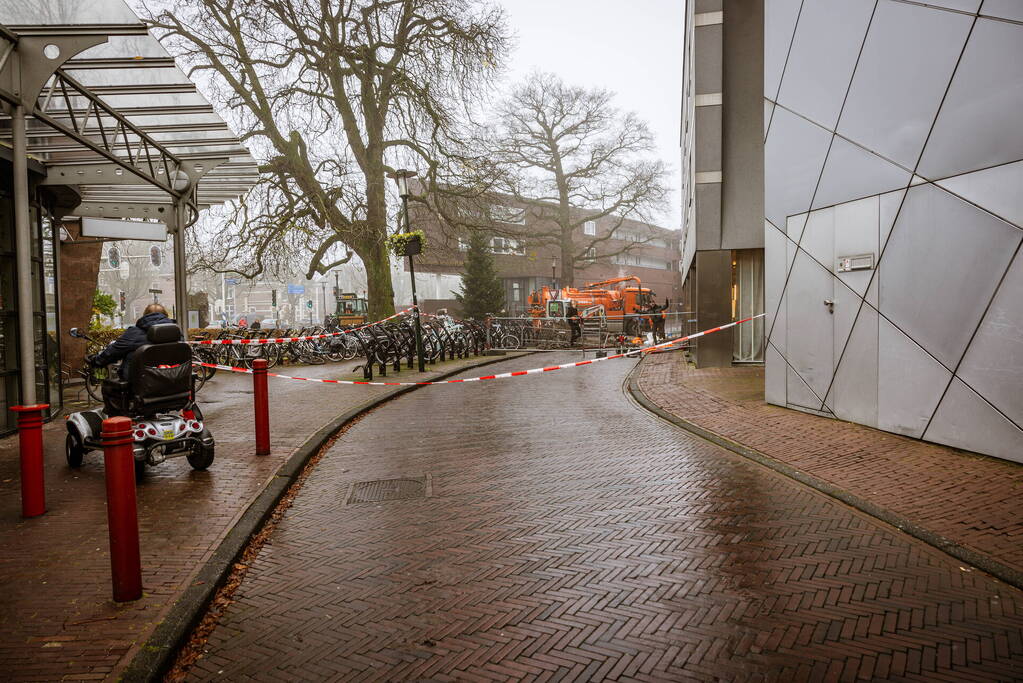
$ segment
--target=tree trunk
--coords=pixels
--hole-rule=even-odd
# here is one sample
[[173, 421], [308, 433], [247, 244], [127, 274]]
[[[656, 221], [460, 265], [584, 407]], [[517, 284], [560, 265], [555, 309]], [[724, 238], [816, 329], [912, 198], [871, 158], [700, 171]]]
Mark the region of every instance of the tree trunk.
[[380, 157], [366, 169], [367, 224], [368, 234], [357, 251], [366, 266], [369, 316], [370, 320], [379, 320], [394, 313], [394, 294], [392, 284], [390, 266], [390, 257], [385, 244], [387, 233], [387, 211], [383, 161], [375, 144], [367, 152], [373, 158]]
[[369, 240], [355, 250], [362, 260], [366, 269], [367, 283], [368, 315], [370, 321], [376, 321], [395, 313], [394, 298], [388, 254], [382, 237], [374, 243]]
[[575, 270], [574, 265], [575, 246], [572, 237], [571, 230], [563, 227], [560, 241], [561, 275], [560, 287], [571, 287], [575, 286], [574, 279]]

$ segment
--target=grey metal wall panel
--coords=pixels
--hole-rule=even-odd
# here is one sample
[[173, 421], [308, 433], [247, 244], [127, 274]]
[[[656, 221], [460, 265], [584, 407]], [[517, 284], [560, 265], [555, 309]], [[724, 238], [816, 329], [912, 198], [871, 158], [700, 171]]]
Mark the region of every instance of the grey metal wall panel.
[[825, 402], [838, 418], [876, 427], [878, 419], [878, 313], [869, 306], [862, 306], [838, 366], [833, 384]]
[[764, 121], [763, 128], [765, 141], [769, 131], [770, 120], [773, 113], [774, 105], [773, 101], [766, 99], [764, 101]]
[[895, 221], [903, 203], [907, 190], [904, 189], [896, 191], [882, 194], [879, 198], [879, 247], [882, 251], [886, 245]]
[[951, 372], [935, 360], [915, 343], [882, 317], [879, 321], [878, 402], [878, 427], [884, 430], [919, 438], [922, 434], [951, 376]]
[[[834, 207], [835, 217], [834, 258], [863, 254], [873, 254], [876, 260], [878, 253], [880, 199], [876, 196], [839, 205]], [[839, 280], [861, 297], [864, 296], [874, 271], [870, 269], [836, 273]], [[839, 295], [839, 288], [836, 287], [836, 295]]]
[[721, 188], [720, 183], [701, 183], [696, 185], [695, 195], [696, 209], [695, 215], [696, 227], [696, 247], [698, 251], [720, 249], [721, 221], [720, 217], [721, 203]]
[[1018, 0], [986, 0], [981, 11], [981, 15], [991, 16], [1023, 22], [1023, 3]]
[[834, 208], [828, 208], [809, 213], [799, 243], [800, 248], [804, 250], [823, 267], [830, 271], [834, 255], [834, 240], [835, 228], [834, 221], [835, 213]]
[[815, 187], [819, 178], [832, 134], [820, 127], [778, 105], [773, 116], [770, 134], [765, 145], [765, 215], [776, 225], [785, 225], [787, 216], [804, 212], [809, 209]]
[[962, 382], [954, 379], [924, 436], [929, 440], [971, 450], [975, 450], [1018, 462], [1023, 462], [1023, 431], [1014, 425]]
[[768, 312], [771, 317], [765, 329], [770, 343], [783, 355], [788, 355], [787, 344], [787, 331], [788, 327], [787, 316], [788, 304], [787, 299], [787, 295], [783, 292], [779, 307], [776, 313], [769, 311]]
[[1023, 425], [1023, 255], [1018, 254], [996, 294], [957, 372], [959, 376], [1018, 424]]
[[899, 188], [908, 186], [912, 173], [840, 137], [835, 137], [830, 148], [822, 176], [813, 201], [813, 208], [824, 207], [890, 191]]
[[777, 405], [786, 405], [787, 401], [786, 385], [787, 367], [778, 350], [769, 343], [766, 349], [765, 368], [765, 401]]
[[890, 318], [911, 337], [950, 368], [957, 364], [1023, 234], [1020, 230], [928, 183], [910, 189], [879, 265], [881, 275], [879, 303], [881, 313]]
[[722, 106], [702, 106], [695, 109], [695, 169], [696, 173], [721, 171], [722, 167], [721, 148], [722, 143], [721, 122]]
[[874, 0], [815, 0], [803, 4], [777, 101], [829, 129], [834, 129], [875, 4]]
[[838, 127], [838, 132], [908, 168], [914, 168], [973, 19], [967, 15], [885, 0], [879, 1]]
[[928, 0], [926, 4], [932, 5], [949, 9], [960, 11], [976, 13], [980, 4], [981, 0]]
[[929, 138], [917, 172], [930, 179], [945, 177], [1023, 158], [1023, 135], [1021, 131], [1020, 114], [1023, 109], [1023, 25], [983, 18], [978, 18]]
[[786, 392], [788, 405], [804, 408], [814, 411], [820, 411], [823, 404], [822, 398], [817, 395], [791, 366], [786, 366]]
[[941, 180], [935, 183], [942, 187], [1018, 226], [1023, 227], [1023, 162], [1015, 162]]
[[764, 37], [764, 95], [772, 100], [776, 98], [800, 9], [803, 0], [768, 0], [765, 4]]
[[768, 316], [765, 329], [771, 329], [771, 318], [779, 306], [787, 272], [785, 237], [780, 231], [769, 223], [765, 222], [765, 311]]

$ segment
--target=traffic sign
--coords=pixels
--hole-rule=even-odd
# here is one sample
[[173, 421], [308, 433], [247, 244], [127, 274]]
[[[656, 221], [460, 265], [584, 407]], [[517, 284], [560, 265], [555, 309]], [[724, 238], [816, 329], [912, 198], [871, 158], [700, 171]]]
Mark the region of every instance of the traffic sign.
[[225, 284], [230, 285], [238, 285], [241, 279], [237, 278], [225, 278], [224, 280]]
[[287, 287], [288, 294], [300, 294], [304, 293], [305, 289], [304, 285], [298, 285], [288, 284]]

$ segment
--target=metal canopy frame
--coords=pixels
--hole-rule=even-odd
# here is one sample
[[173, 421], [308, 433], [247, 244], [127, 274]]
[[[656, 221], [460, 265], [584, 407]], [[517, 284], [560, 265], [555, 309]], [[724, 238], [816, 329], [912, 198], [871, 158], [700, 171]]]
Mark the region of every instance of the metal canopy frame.
[[[258, 180], [256, 161], [162, 45], [123, 0], [36, 0], [0, 0], [0, 144], [13, 148], [15, 187], [15, 222], [20, 291], [28, 293], [30, 231], [28, 220], [27, 162], [30, 157], [47, 168], [43, 184], [72, 186], [81, 198], [74, 214], [94, 217], [159, 219], [175, 234], [175, 302], [179, 317], [188, 313], [183, 230], [197, 220], [200, 209], [237, 199]], [[18, 298], [22, 402], [35, 403], [31, 298]]]

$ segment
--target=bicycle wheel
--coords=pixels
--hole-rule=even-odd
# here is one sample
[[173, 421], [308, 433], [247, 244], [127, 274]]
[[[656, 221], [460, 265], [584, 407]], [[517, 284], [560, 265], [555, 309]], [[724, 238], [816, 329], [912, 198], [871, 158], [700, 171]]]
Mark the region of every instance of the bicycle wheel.
[[279, 344], [274, 343], [263, 345], [263, 357], [267, 362], [267, 368], [269, 369], [274, 367], [281, 362], [282, 352]]
[[112, 369], [108, 367], [98, 367], [90, 366], [82, 369], [85, 381], [86, 391], [93, 401], [103, 403], [103, 398], [101, 389], [103, 380], [111, 377]]
[[520, 340], [515, 335], [508, 333], [510, 334], [505, 334], [500, 337], [500, 346], [504, 349], [518, 349], [520, 345]]
[[[200, 346], [193, 349], [193, 360], [203, 363], [213, 364], [217, 364], [217, 353], [208, 347], [204, 347]], [[203, 382], [207, 381], [216, 374], [217, 369], [203, 366], [196, 366], [202, 371], [205, 376]]]

